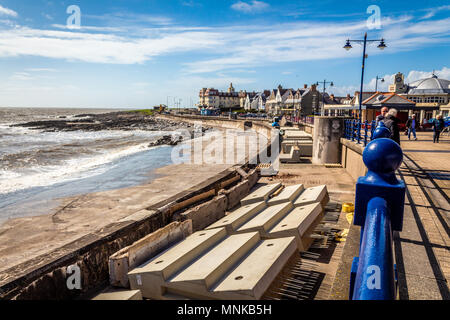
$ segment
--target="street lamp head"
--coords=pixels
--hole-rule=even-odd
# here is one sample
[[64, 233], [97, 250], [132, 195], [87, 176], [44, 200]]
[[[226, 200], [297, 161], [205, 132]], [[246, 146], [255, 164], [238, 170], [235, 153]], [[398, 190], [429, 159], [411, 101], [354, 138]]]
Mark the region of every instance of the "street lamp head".
[[331, 81], [330, 86], [334, 86], [333, 81], [332, 83]]
[[384, 41], [384, 39], [381, 39], [380, 44], [378, 46], [379, 49], [382, 50], [386, 48], [387, 47]]
[[383, 79], [382, 77], [381, 82], [385, 82], [384, 77]]
[[350, 41], [348, 38], [347, 41], [344, 47], [342, 47], [348, 51], [352, 48], [351, 43], [350, 45]]

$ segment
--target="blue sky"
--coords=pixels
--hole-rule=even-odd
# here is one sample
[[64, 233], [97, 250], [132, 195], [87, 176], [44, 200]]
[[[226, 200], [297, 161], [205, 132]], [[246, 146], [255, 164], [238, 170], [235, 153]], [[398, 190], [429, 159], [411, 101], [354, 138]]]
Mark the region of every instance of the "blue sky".
[[[403, 72], [409, 82], [428, 76], [434, 69], [438, 76], [450, 79], [450, 6], [447, 1], [327, 1], [211, 0], [207, 1], [189, 0], [80, 0], [0, 0], [0, 107], [83, 107], [136, 108], [147, 107], [181, 98], [182, 107], [197, 103], [199, 88], [214, 87], [225, 91], [231, 81], [236, 90], [245, 89], [249, 91], [275, 88], [280, 84], [284, 87], [298, 88], [325, 79], [334, 81], [335, 87], [329, 91], [339, 95], [352, 94], [359, 89], [362, 47], [355, 43], [349, 53], [342, 48], [347, 38], [361, 39], [366, 31], [371, 39], [385, 38], [388, 47], [383, 51], [377, 49], [375, 43], [368, 47], [366, 67], [365, 89], [373, 90], [376, 76], [383, 76], [388, 81], [378, 86], [385, 90], [396, 72]], [[81, 11], [81, 28], [67, 28], [67, 20], [70, 15], [66, 11], [70, 5], [78, 5]], [[380, 27], [367, 22], [375, 11], [366, 12], [371, 4], [380, 8]]]

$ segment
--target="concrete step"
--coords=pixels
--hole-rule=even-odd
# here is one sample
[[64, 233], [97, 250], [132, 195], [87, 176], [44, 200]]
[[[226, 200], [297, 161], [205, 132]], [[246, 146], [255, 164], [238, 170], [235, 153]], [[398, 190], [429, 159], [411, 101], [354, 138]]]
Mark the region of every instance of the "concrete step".
[[305, 189], [298, 197], [294, 202], [294, 207], [298, 207], [307, 205], [313, 203], [318, 202], [322, 204], [322, 208], [326, 206], [329, 200], [329, 197], [326, 185], [320, 185], [322, 186], [318, 186]]
[[175, 293], [167, 291], [162, 297], [162, 300], [169, 301], [178, 301], [187, 300], [191, 300], [191, 299], [182, 295]]
[[256, 232], [250, 233], [232, 235], [228, 237], [183, 270], [167, 281], [166, 286], [171, 289], [175, 289], [178, 292], [184, 292], [187, 297], [191, 291], [198, 295], [207, 296], [211, 294], [207, 291], [221, 278], [247, 254], [251, 249], [255, 247], [260, 240], [260, 235]]
[[232, 300], [259, 300], [292, 256], [297, 250], [296, 242], [294, 237], [289, 237], [285, 238], [275, 239], [261, 241], [259, 245], [222, 281], [212, 290], [217, 299]]
[[208, 250], [226, 237], [226, 233], [225, 228], [216, 228], [218, 229], [204, 230], [194, 233], [178, 244], [170, 248], [146, 263], [128, 273], [130, 285], [133, 290], [140, 289], [144, 298], [161, 299], [163, 294], [162, 287], [166, 280], [180, 270], [193, 261], [199, 256]]
[[234, 231], [257, 214], [266, 208], [267, 206], [266, 202], [262, 201], [263, 202], [257, 202], [250, 204], [244, 205], [233, 211], [228, 213], [225, 217], [219, 220], [215, 223], [206, 228], [208, 229], [221, 228], [225, 227], [228, 234], [232, 234], [236, 232]]
[[115, 290], [113, 291], [101, 293], [92, 299], [93, 300], [142, 300], [142, 295], [140, 291], [141, 290]]
[[261, 233], [261, 237], [279, 221], [293, 208], [293, 204], [291, 202], [287, 202], [268, 207], [246, 223], [244, 224], [236, 230], [237, 233], [241, 233], [257, 231]]
[[251, 192], [251, 193], [241, 200], [241, 204], [242, 206], [253, 203], [257, 202], [266, 201], [272, 193], [274, 193], [277, 189], [281, 187], [281, 183], [277, 183], [275, 184], [270, 184], [263, 186], [262, 186]]
[[298, 184], [296, 185], [288, 186], [283, 189], [281, 193], [273, 197], [266, 202], [270, 206], [286, 202], [291, 202], [294, 200], [303, 192], [304, 188], [303, 184]]
[[310, 236], [314, 229], [322, 220], [324, 211], [320, 203], [314, 203], [312, 204], [295, 208], [289, 213], [278, 223], [271, 229], [266, 234], [267, 237], [273, 239], [277, 238], [293, 236], [296, 238], [298, 249], [301, 251], [307, 251], [313, 239]]

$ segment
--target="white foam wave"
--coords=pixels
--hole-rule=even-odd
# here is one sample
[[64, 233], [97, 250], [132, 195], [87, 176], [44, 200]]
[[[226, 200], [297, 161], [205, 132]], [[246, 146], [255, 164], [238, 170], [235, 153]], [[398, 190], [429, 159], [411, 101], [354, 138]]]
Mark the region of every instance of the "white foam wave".
[[[61, 132], [43, 132], [39, 130], [31, 130], [27, 128], [15, 127], [9, 127], [5, 125], [0, 125], [0, 144], [2, 147], [0, 150], [0, 155], [9, 154], [39, 149], [53, 145], [68, 144], [75, 142], [80, 143], [84, 143], [107, 139], [127, 139], [135, 137], [138, 138], [150, 138], [156, 135], [157, 133], [149, 131], [138, 130], [128, 131], [111, 131], [107, 130], [92, 132], [81, 131]], [[3, 138], [1, 136], [2, 133], [9, 135]]]
[[106, 164], [123, 157], [143, 151], [153, 149], [148, 147], [148, 143], [144, 143], [125, 148], [112, 150], [105, 154], [99, 154], [95, 156], [77, 158], [64, 161], [63, 165], [51, 166], [41, 166], [19, 172], [0, 170], [0, 194], [5, 194], [34, 187], [40, 187], [52, 185], [58, 183], [81, 179], [87, 177], [98, 175], [110, 169]]

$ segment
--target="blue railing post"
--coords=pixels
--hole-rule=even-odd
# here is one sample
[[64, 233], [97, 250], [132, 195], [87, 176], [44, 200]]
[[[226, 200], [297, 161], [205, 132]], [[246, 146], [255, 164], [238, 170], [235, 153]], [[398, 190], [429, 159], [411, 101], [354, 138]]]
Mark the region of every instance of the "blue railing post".
[[351, 141], [354, 141], [355, 140], [354, 137], [355, 128], [356, 120], [354, 120], [352, 121], [351, 132]]
[[346, 122], [346, 128], [345, 133], [346, 131], [345, 135], [346, 133], [346, 139], [350, 139], [350, 120], [345, 120]]
[[363, 153], [363, 160], [368, 169], [366, 176], [358, 178], [356, 186], [355, 208], [353, 225], [361, 226], [360, 253], [353, 261], [351, 276], [350, 299], [359, 300], [395, 299], [396, 294], [394, 264], [392, 248], [392, 231], [402, 231], [405, 190], [405, 183], [396, 179], [395, 172], [401, 164], [403, 159], [403, 154], [399, 145], [392, 140], [385, 137], [390, 135], [390, 131], [381, 124], [373, 133], [374, 140], [367, 145]]
[[358, 120], [357, 127], [357, 143], [360, 144], [361, 138], [361, 122], [362, 121]]
[[348, 120], [344, 120], [344, 127], [345, 125], [344, 132], [344, 138], [347, 139], [348, 139]]
[[371, 123], [371, 140], [374, 140], [374, 134], [376, 123], [376, 122], [374, 119]]
[[366, 120], [364, 124], [364, 133], [365, 131], [364, 138], [364, 146], [367, 146], [368, 134], [368, 121]]

